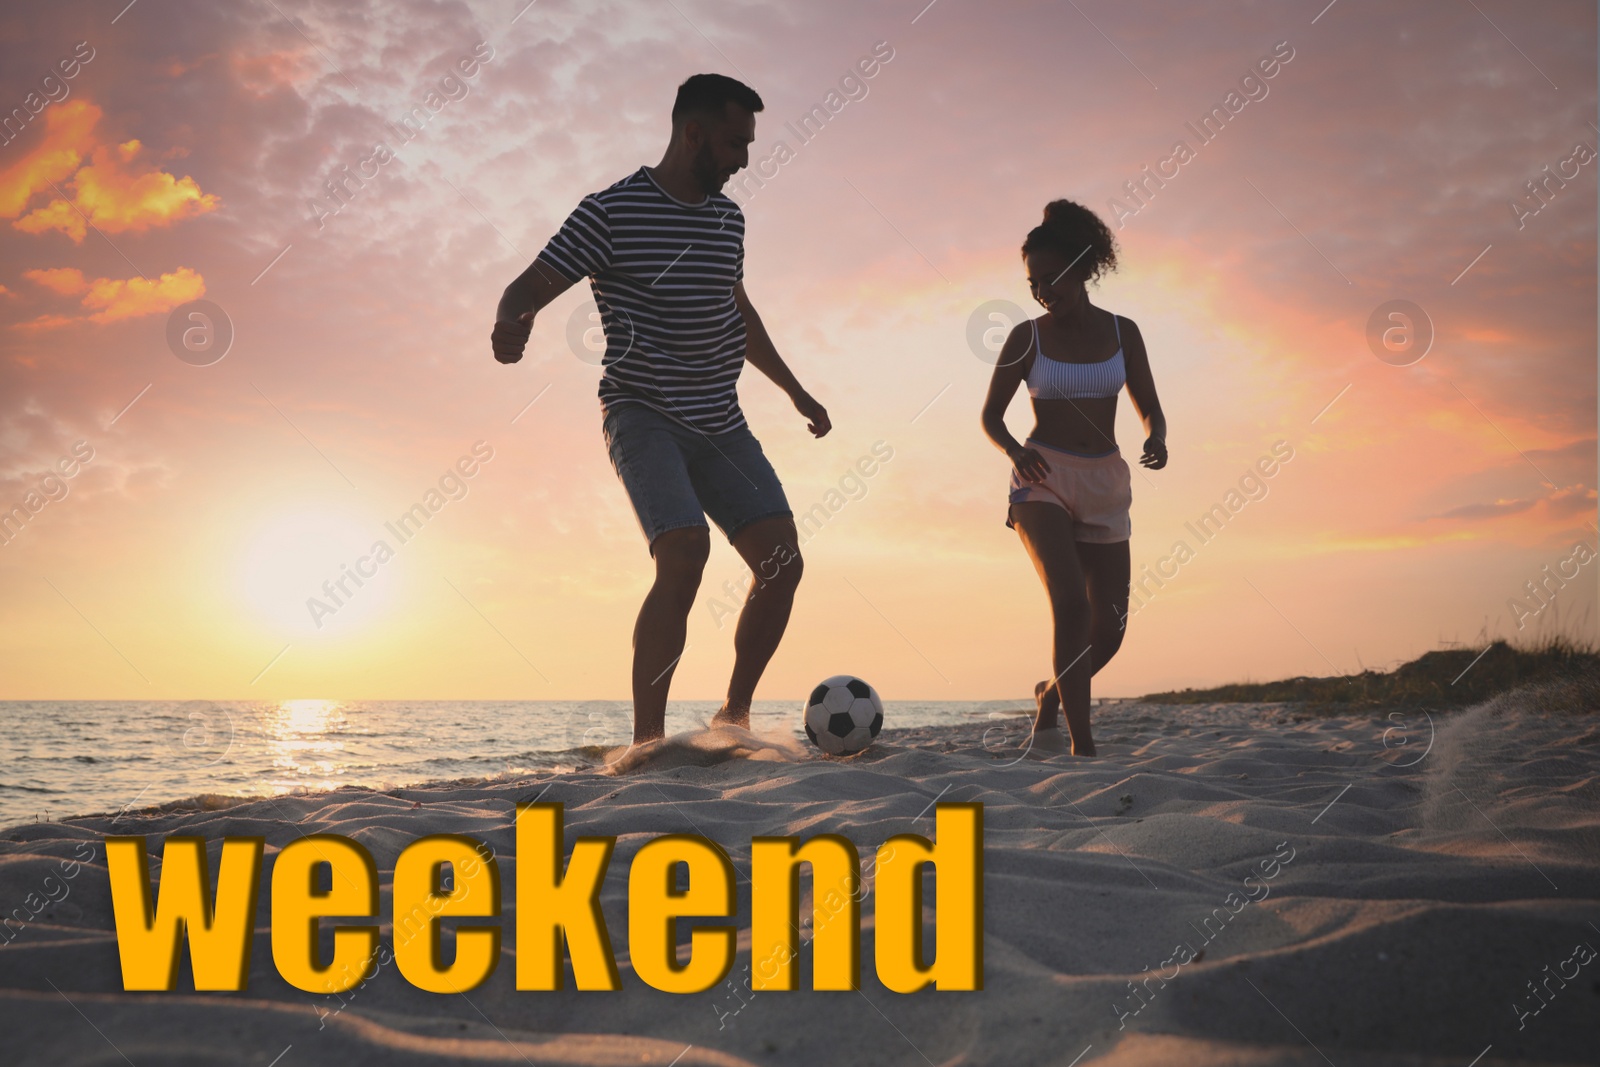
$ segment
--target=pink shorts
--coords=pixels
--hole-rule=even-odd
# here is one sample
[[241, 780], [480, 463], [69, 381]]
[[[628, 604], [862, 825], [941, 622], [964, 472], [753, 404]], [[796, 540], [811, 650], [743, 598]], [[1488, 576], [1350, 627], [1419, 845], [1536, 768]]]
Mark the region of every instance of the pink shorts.
[[[1061, 506], [1072, 517], [1074, 540], [1095, 543], [1115, 543], [1130, 540], [1131, 470], [1118, 449], [1096, 456], [1084, 456], [1046, 445], [1029, 437], [1023, 444], [1040, 452], [1050, 469], [1043, 482], [1026, 482], [1013, 466], [1010, 481], [1009, 502], [1043, 501]], [[1007, 526], [1015, 528], [1008, 508]]]

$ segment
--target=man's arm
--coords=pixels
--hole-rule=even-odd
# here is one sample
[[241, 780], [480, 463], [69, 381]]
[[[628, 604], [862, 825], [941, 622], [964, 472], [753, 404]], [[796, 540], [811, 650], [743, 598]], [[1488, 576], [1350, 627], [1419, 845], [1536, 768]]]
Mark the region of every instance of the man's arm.
[[734, 287], [735, 300], [747, 328], [746, 361], [762, 372], [790, 397], [796, 408], [808, 421], [808, 428], [818, 438], [831, 430], [831, 423], [823, 406], [807, 393], [781, 358], [766, 331], [758, 313], [746, 294], [741, 280]]
[[496, 322], [490, 338], [495, 357], [501, 363], [514, 363], [522, 357], [535, 315], [574, 284], [551, 267], [536, 260], [526, 270], [505, 288], [497, 309]]

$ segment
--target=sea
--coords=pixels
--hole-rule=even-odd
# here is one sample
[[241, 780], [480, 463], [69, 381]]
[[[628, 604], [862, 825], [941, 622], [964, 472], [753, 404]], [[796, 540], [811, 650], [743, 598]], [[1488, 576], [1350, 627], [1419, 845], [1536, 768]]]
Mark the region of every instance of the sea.
[[[0, 711], [0, 827], [97, 813], [133, 810], [205, 796], [265, 796], [357, 786], [383, 790], [430, 781], [589, 770], [602, 763], [605, 750], [630, 743], [633, 707], [626, 701], [390, 701], [297, 699], [272, 701], [4, 701]], [[983, 701], [885, 701], [885, 728], [951, 725], [993, 720], [998, 734], [1025, 729], [1033, 699], [1029, 697]], [[787, 731], [803, 739], [799, 701], [756, 701], [750, 723], [756, 732]], [[667, 707], [668, 734], [704, 726], [720, 705], [717, 701], [674, 701]]]

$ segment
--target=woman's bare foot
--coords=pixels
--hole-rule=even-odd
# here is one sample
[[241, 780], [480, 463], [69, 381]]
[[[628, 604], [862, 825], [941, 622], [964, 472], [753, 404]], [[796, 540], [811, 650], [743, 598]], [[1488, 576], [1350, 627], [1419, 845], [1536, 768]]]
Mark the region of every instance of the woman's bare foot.
[[1059, 691], [1048, 681], [1041, 681], [1036, 685], [1035, 694], [1038, 711], [1035, 723], [1046, 723], [1053, 724], [1057, 723], [1060, 706]]
[[[1037, 684], [1035, 692], [1038, 709], [1034, 732], [1034, 748], [1038, 749], [1041, 744], [1060, 746], [1044, 750], [1048, 755], [1069, 751], [1066, 745], [1066, 736], [1058, 726], [1060, 707], [1059, 691], [1049, 681], [1042, 681]], [[1074, 738], [1069, 748], [1073, 755], [1090, 757], [1097, 756], [1097, 751], [1092, 740], [1080, 746]], [[1051, 723], [1048, 727], [1041, 728], [1039, 723]], [[1051, 738], [1042, 738], [1046, 734], [1051, 734]]]
[[1031, 758], [1042, 759], [1068, 752], [1067, 740], [1060, 727], [1054, 726], [1041, 729], [1037, 728], [1032, 732], [1027, 753]]
[[713, 717], [711, 723], [713, 727], [724, 725], [731, 725], [749, 729], [749, 722], [750, 706], [748, 702], [738, 703], [728, 700], [724, 704]]

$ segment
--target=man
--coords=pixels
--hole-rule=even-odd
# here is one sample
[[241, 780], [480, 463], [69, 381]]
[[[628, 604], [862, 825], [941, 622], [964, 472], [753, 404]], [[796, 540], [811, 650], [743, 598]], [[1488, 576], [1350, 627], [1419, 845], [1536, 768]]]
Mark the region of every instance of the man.
[[635, 745], [661, 738], [670, 677], [683, 651], [687, 620], [709, 552], [708, 514], [756, 575], [735, 629], [736, 658], [726, 699], [713, 722], [747, 727], [753, 692], [786, 627], [802, 568], [794, 519], [779, 481], [743, 418], [735, 387], [746, 359], [784, 390], [817, 438], [831, 426], [825, 409], [801, 387], [774, 347], [742, 286], [744, 218], [741, 209], [720, 190], [747, 162], [761, 99], [750, 87], [722, 75], [700, 74], [688, 78], [677, 91], [669, 147], [655, 168], [643, 167], [606, 189], [586, 196], [535, 260], [503, 293], [491, 339], [496, 358], [504, 364], [520, 360], [536, 313], [581, 278], [589, 275], [608, 344], [599, 388], [603, 430], [614, 467], [633, 505], [655, 562], [655, 579], [636, 622], [632, 676]]

